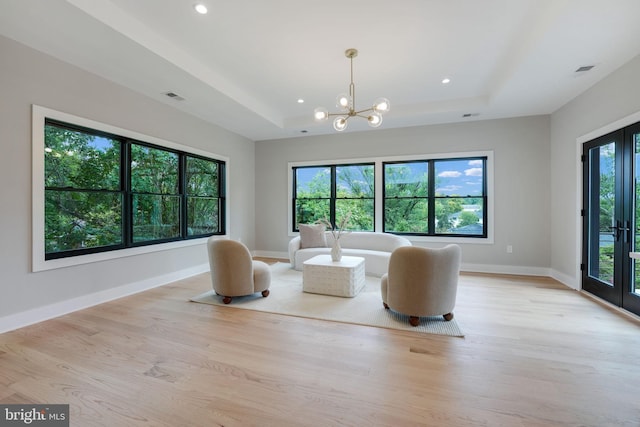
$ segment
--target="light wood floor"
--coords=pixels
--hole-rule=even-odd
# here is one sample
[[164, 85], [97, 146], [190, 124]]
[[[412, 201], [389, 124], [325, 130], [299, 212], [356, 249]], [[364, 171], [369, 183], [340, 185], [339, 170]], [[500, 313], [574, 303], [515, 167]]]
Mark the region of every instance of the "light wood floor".
[[72, 426], [502, 426], [514, 427], [571, 426], [640, 426], [640, 323], [547, 278], [462, 274], [455, 314], [466, 338], [427, 335], [307, 319], [188, 302], [188, 298], [210, 288], [207, 273], [129, 297], [0, 335], [0, 403], [70, 403]]

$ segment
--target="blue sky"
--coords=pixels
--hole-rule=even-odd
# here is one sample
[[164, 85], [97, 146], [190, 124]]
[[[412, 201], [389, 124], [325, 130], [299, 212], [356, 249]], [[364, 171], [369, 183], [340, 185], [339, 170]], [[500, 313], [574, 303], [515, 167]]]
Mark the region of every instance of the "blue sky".
[[[483, 161], [480, 159], [462, 159], [460, 160], [440, 161], [436, 162], [436, 193], [444, 195], [458, 195], [465, 196], [469, 195], [476, 196], [482, 195], [483, 183]], [[390, 165], [394, 167], [410, 168], [411, 173], [405, 175], [406, 179], [403, 182], [414, 182], [424, 179], [427, 172], [427, 163], [402, 163]], [[321, 173], [326, 173], [327, 183], [329, 179], [329, 168], [314, 168], [301, 168], [297, 169], [298, 188], [305, 188], [310, 181], [314, 178], [319, 171], [326, 171]]]

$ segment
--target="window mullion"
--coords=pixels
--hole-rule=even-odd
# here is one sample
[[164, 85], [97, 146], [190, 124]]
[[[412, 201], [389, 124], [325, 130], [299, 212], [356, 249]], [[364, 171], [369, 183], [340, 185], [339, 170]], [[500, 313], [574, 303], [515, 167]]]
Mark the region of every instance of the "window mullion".
[[330, 207], [329, 205], [330, 213], [330, 222], [335, 228], [337, 223], [336, 212], [337, 184], [336, 175], [336, 171], [337, 167], [335, 165], [331, 167], [331, 172], [330, 195]]
[[180, 219], [179, 217], [181, 234], [182, 238], [186, 238], [188, 236], [187, 227], [188, 220], [187, 217], [188, 213], [187, 206], [187, 199], [188, 199], [186, 183], [186, 176], [187, 172], [186, 165], [186, 156], [184, 153], [180, 153], [178, 161], [178, 167], [179, 171], [178, 176], [178, 192], [180, 195]]
[[131, 143], [127, 140], [121, 140], [121, 189], [123, 208], [122, 217], [123, 239], [126, 247], [131, 246], [133, 238], [132, 233], [133, 216], [132, 207], [131, 167]]
[[428, 189], [427, 196], [428, 210], [427, 208], [428, 216], [428, 235], [434, 235], [436, 230], [435, 224], [436, 212], [436, 207], [435, 198], [436, 194], [435, 189], [436, 184], [435, 173], [435, 160], [428, 160]]

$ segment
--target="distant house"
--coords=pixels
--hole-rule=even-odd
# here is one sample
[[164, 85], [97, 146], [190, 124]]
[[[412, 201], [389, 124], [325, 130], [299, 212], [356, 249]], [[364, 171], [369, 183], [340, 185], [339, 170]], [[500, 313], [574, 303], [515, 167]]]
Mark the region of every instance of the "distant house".
[[478, 218], [478, 223], [483, 225], [483, 219], [484, 213], [482, 207], [479, 205], [463, 205], [462, 210], [450, 215], [449, 218], [450, 223], [452, 226], [451, 228], [457, 232], [459, 230], [457, 227], [461, 221], [460, 217], [463, 212], [471, 212], [475, 214]]

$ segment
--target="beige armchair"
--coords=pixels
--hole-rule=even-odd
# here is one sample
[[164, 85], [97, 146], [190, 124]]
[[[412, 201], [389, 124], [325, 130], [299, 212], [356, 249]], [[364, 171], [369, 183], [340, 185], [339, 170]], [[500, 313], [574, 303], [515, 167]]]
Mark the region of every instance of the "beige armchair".
[[215, 293], [223, 297], [224, 304], [229, 304], [233, 297], [248, 295], [261, 291], [263, 297], [268, 297], [271, 278], [271, 271], [266, 263], [253, 260], [247, 246], [237, 241], [215, 237], [209, 237], [207, 244], [212, 284]]
[[410, 325], [418, 326], [420, 316], [436, 316], [443, 315], [445, 320], [450, 321], [453, 317], [461, 259], [461, 247], [452, 244], [440, 249], [432, 249], [414, 246], [396, 248], [392, 253], [389, 262], [388, 273], [381, 277], [381, 292], [384, 307], [410, 316]]

